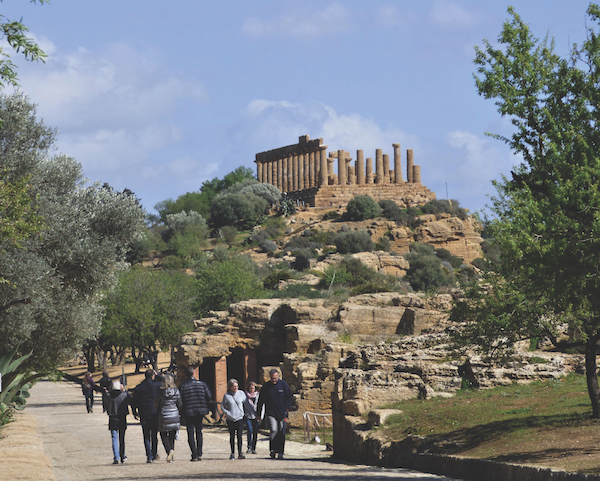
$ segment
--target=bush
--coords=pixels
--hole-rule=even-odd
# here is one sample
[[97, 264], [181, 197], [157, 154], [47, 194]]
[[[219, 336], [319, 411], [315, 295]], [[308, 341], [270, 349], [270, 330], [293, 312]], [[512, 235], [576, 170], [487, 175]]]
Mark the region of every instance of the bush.
[[323, 220], [335, 220], [340, 218], [340, 214], [337, 211], [333, 210], [322, 215], [321, 218]]
[[261, 242], [260, 241], [259, 246], [261, 252], [265, 253], [272, 252], [276, 251], [278, 247], [276, 243], [270, 240], [265, 240]]
[[238, 193], [243, 194], [251, 193], [260, 197], [266, 200], [269, 205], [277, 204], [281, 200], [282, 194], [280, 190], [275, 186], [270, 184], [260, 183], [256, 183], [243, 187]]
[[196, 227], [195, 231], [199, 238], [205, 239], [208, 235], [208, 228], [205, 220], [201, 215], [193, 211], [188, 212], [182, 211], [175, 214], [168, 214], [166, 217], [166, 225], [167, 229], [162, 232], [163, 240], [168, 243], [177, 233], [182, 233], [187, 227], [192, 226]]
[[376, 217], [381, 214], [381, 209], [375, 200], [369, 196], [357, 195], [347, 203], [347, 213], [350, 219], [360, 221]]
[[334, 242], [337, 248], [337, 251], [343, 254], [349, 253], [368, 252], [372, 251], [374, 246], [370, 234], [365, 230], [361, 230], [357, 231], [353, 231], [343, 232], [336, 235]]
[[280, 263], [272, 270], [268, 274], [263, 281], [264, 288], [269, 289], [275, 289], [278, 284], [281, 280], [286, 281], [290, 279], [292, 275], [288, 266], [282, 263]]
[[401, 210], [395, 202], [391, 200], [382, 200], [378, 202], [382, 211], [381, 215], [401, 226], [411, 227], [414, 225], [415, 217], [414, 215], [410, 215], [406, 210]]
[[262, 198], [250, 193], [243, 194], [239, 193], [218, 195], [214, 200], [211, 207], [211, 220], [216, 226], [233, 225], [246, 228], [254, 226], [265, 211], [267, 207], [267, 202]]
[[220, 234], [221, 236], [230, 247], [235, 242], [238, 232], [238, 230], [233, 226], [223, 226], [220, 230]]
[[310, 268], [310, 259], [315, 257], [309, 253], [298, 253], [300, 254], [296, 255], [295, 261], [292, 268], [298, 271], [302, 271]]
[[455, 199], [449, 201], [444, 199], [436, 199], [429, 202], [421, 207], [421, 211], [426, 214], [433, 214], [446, 213], [464, 220], [468, 219], [468, 215], [465, 209], [461, 207], [459, 201]]
[[448, 250], [443, 248], [435, 249], [435, 254], [440, 260], [448, 262], [453, 268], [458, 268], [463, 264], [463, 260], [459, 257], [452, 255]]
[[408, 260], [410, 267], [407, 273], [407, 278], [414, 290], [430, 292], [436, 291], [440, 286], [454, 285], [454, 278], [449, 270], [452, 269], [450, 262], [446, 265], [451, 269], [444, 269], [441, 260], [435, 254], [434, 248], [428, 244], [414, 243], [410, 245], [410, 252], [404, 256]]
[[198, 225], [188, 225], [181, 231], [176, 231], [174, 235], [168, 242], [168, 247], [173, 251], [175, 255], [182, 257], [189, 257], [193, 258], [199, 255], [203, 250], [205, 243], [207, 232], [206, 226]]
[[309, 285], [305, 284], [290, 284], [285, 287], [285, 289], [279, 290], [274, 291], [270, 293], [270, 298], [297, 298], [301, 299], [304, 298], [309, 299], [322, 298], [325, 294], [315, 289]]
[[382, 251], [389, 252], [391, 247], [391, 242], [388, 236], [383, 236], [375, 246], [375, 249], [378, 250]]

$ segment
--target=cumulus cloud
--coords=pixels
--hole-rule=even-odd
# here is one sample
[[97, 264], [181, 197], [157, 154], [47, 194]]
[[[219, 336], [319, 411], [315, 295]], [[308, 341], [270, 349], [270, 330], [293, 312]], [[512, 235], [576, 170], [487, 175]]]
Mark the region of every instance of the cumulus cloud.
[[398, 128], [383, 129], [375, 121], [356, 114], [338, 114], [334, 108], [316, 101], [297, 103], [256, 99], [251, 102], [245, 110], [239, 123], [230, 130], [233, 145], [243, 145], [246, 150], [257, 152], [295, 143], [301, 135], [309, 134], [313, 138], [322, 137], [331, 150], [345, 149], [354, 154], [357, 149], [363, 149], [366, 157], [373, 157], [377, 147], [391, 154], [393, 150], [392, 143], [403, 142], [410, 144], [418, 144], [418, 139]]
[[348, 12], [341, 4], [334, 2], [324, 8], [320, 6], [312, 10], [301, 8], [296, 8], [278, 17], [267, 19], [254, 16], [247, 18], [242, 25], [242, 31], [244, 35], [257, 37], [279, 35], [289, 35], [295, 37], [317, 37], [322, 35], [333, 34], [347, 31], [352, 27]]
[[430, 12], [430, 17], [433, 23], [445, 27], [455, 29], [459, 29], [473, 25], [477, 23], [479, 19], [477, 14], [470, 8], [465, 7], [463, 3], [447, 0], [436, 0], [433, 5]]
[[202, 85], [194, 80], [183, 80], [168, 70], [163, 59], [153, 51], [143, 51], [122, 43], [105, 46], [101, 52], [80, 48], [66, 53], [58, 51], [48, 40], [40, 40], [41, 46], [54, 53], [41, 69], [26, 63], [21, 67], [21, 87], [38, 106], [38, 112], [47, 124], [59, 128], [57, 143], [58, 150], [74, 157], [82, 163], [85, 175], [93, 181], [107, 182], [119, 189], [129, 187], [149, 206], [160, 200], [157, 188], [166, 191], [169, 184], [181, 189], [197, 190], [205, 179], [217, 169], [215, 164], [200, 161], [187, 153], [194, 147], [183, 145], [187, 127], [177, 114], [183, 104], [196, 103], [200, 106], [208, 97]]

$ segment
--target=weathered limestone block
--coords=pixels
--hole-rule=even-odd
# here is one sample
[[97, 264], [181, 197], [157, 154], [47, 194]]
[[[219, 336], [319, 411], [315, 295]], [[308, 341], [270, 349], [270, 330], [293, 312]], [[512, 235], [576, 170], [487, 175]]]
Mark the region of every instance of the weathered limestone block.
[[380, 335], [394, 335], [400, 333], [399, 328], [405, 309], [402, 307], [382, 307], [362, 306], [350, 304], [346, 302], [342, 306], [339, 313], [339, 318], [346, 330], [357, 335], [365, 335], [378, 333]]

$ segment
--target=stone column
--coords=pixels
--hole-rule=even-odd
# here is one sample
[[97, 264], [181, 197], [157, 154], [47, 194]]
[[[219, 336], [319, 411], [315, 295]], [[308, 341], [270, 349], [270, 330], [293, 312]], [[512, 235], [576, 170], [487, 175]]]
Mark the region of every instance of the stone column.
[[283, 182], [282, 177], [282, 160], [281, 158], [277, 160], [277, 186], [280, 191], [283, 187], [282, 182]]
[[348, 184], [350, 185], [354, 185], [356, 184], [355, 171], [354, 167], [350, 165], [347, 166], [348, 176]]
[[276, 186], [277, 184], [277, 160], [273, 160], [271, 163], [272, 167], [272, 185]]
[[319, 185], [324, 186], [328, 185], [328, 177], [327, 170], [328, 166], [327, 157], [327, 146], [319, 146], [319, 161], [320, 165], [319, 170]]
[[267, 173], [267, 182], [268, 184], [272, 184], [272, 165], [271, 161], [269, 161], [266, 163]]
[[367, 158], [366, 161], [366, 179], [365, 179], [367, 184], [373, 184], [374, 182], [373, 169], [373, 163], [372, 158]]
[[298, 156], [296, 153], [292, 158], [292, 191], [297, 191], [298, 189]]
[[338, 181], [339, 185], [347, 185], [347, 168], [345, 150], [338, 150]]
[[263, 167], [261, 162], [259, 161], [257, 161], [257, 179], [261, 184], [263, 181], [262, 177], [263, 173]]
[[357, 150], [357, 155], [355, 171], [357, 183], [359, 185], [365, 185], [365, 172], [364, 157], [363, 150]]
[[389, 174], [390, 168], [389, 155], [387, 154], [383, 154], [383, 162], [384, 180], [383, 184], [389, 184], [390, 182], [390, 172]]
[[413, 149], [407, 149], [407, 182], [412, 184], [413, 180], [413, 168], [414, 164]]
[[376, 176], [375, 183], [378, 184], [383, 184], [384, 182], [383, 159], [382, 153], [382, 149], [376, 149]]
[[314, 161], [315, 157], [314, 152], [307, 153], [308, 157], [308, 169], [309, 177], [308, 175], [309, 181], [309, 188], [311, 188], [315, 186], [316, 173], [315, 170], [315, 163]]
[[413, 183], [418, 184], [422, 183], [421, 182], [421, 175], [420, 166], [418, 165], [413, 165]]
[[299, 154], [298, 159], [298, 190], [304, 190], [304, 154]]
[[309, 175], [309, 156], [308, 152], [303, 154], [304, 172], [304, 189], [308, 189], [310, 184]]
[[393, 143], [394, 153], [394, 164], [395, 184], [401, 184], [405, 182], [402, 177], [401, 164], [401, 143]]
[[288, 154], [287, 159], [288, 168], [287, 173], [287, 187], [286, 192], [291, 192], [292, 190], [292, 156]]

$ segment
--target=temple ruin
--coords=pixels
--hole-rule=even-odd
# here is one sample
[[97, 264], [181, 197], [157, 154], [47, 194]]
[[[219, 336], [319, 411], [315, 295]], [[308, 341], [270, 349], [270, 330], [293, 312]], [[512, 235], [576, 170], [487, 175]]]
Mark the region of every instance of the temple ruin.
[[328, 145], [323, 145], [322, 137], [311, 141], [308, 135], [300, 136], [298, 143], [263, 152], [256, 153], [257, 175], [258, 182], [272, 184], [287, 194], [289, 198], [304, 202], [312, 207], [343, 207], [354, 195], [368, 195], [376, 200], [391, 199], [405, 207], [425, 203], [436, 198], [435, 194], [422, 184], [420, 166], [414, 164], [414, 154], [412, 149], [406, 149], [406, 181], [402, 173], [401, 144], [393, 143], [393, 170], [389, 154], [383, 154], [382, 149], [375, 149], [375, 170], [373, 170], [373, 158], [364, 158], [364, 150], [357, 150], [354, 165], [348, 151], [342, 150], [327, 152]]

